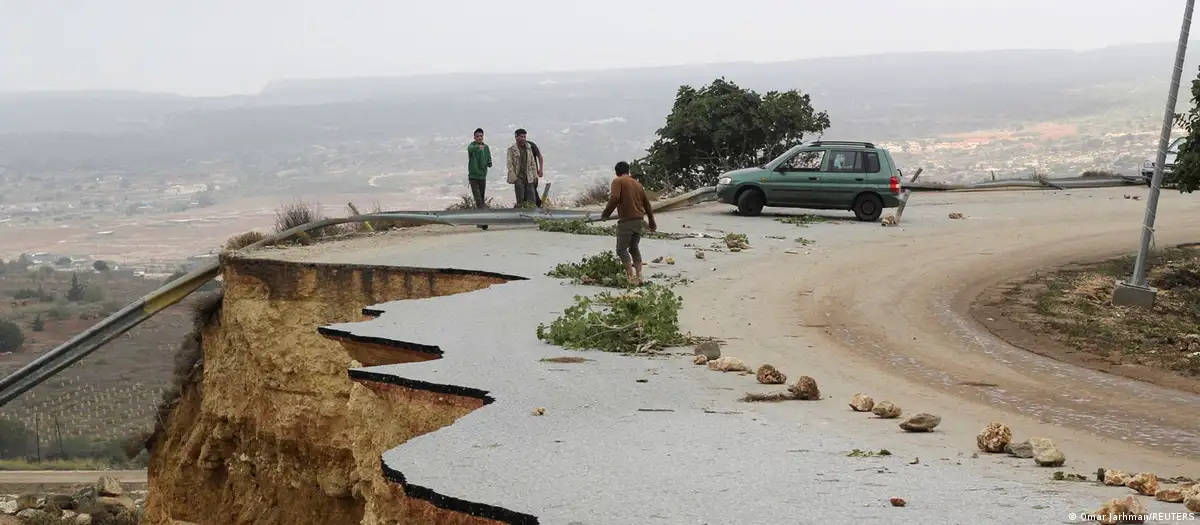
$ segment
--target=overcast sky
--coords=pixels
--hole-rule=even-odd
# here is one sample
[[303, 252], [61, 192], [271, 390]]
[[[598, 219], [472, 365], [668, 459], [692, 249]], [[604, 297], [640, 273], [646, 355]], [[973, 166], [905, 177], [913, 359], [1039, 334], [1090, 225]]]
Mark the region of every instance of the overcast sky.
[[257, 92], [273, 79], [398, 75], [464, 71], [483, 72], [561, 70], [733, 61], [773, 61], [814, 57], [910, 51], [1050, 48], [1089, 49], [1124, 43], [1173, 41], [1177, 38], [1185, 0], [843, 0], [814, 2], [807, 0], [524, 0], [389, 0], [0, 0], [0, 91], [100, 89], [128, 89], [210, 95]]

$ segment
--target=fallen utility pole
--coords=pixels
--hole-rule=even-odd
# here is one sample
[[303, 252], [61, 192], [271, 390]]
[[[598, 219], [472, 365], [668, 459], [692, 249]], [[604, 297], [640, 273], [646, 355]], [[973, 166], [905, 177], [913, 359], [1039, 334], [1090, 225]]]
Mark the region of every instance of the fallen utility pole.
[[1153, 237], [1157, 206], [1159, 198], [1167, 149], [1175, 115], [1178, 93], [1181, 80], [1194, 5], [1194, 0], [1187, 0], [1185, 7], [1168, 97], [1164, 114], [1157, 155], [1141, 233], [1141, 241], [1131, 278], [1124, 282], [1116, 282], [1111, 302], [1115, 305], [1134, 305], [1150, 309], [1154, 306], [1157, 290], [1146, 285], [1146, 261]]
[[923, 171], [923, 168], [918, 168], [916, 172], [908, 182], [903, 190], [903, 194], [900, 199], [899, 205], [894, 216], [896, 224], [898, 224], [912, 192], [907, 186], [907, 184], [915, 183]]

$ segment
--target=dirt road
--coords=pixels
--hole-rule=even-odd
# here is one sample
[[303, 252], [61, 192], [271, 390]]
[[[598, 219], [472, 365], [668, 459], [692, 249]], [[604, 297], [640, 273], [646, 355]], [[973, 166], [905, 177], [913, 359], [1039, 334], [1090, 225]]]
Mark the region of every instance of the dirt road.
[[[860, 391], [899, 403], [907, 413], [931, 412], [943, 415], [945, 431], [928, 441], [970, 453], [975, 433], [993, 419], [1010, 424], [1019, 440], [1038, 434], [1058, 440], [1074, 469], [1084, 466], [1154, 470], [1162, 475], [1200, 475], [1200, 396], [1074, 367], [1015, 348], [986, 331], [970, 317], [969, 307], [985, 288], [1015, 276], [1074, 261], [1088, 261], [1132, 252], [1137, 246], [1145, 202], [1122, 198], [1125, 193], [1145, 194], [1145, 188], [1055, 192], [1003, 192], [914, 195], [900, 228], [858, 223], [822, 224], [794, 231], [817, 242], [807, 254], [748, 258], [735, 276], [698, 282], [684, 293], [689, 305], [713, 305], [684, 308], [684, 326], [702, 334], [729, 338], [727, 353], [755, 363], [770, 362], [791, 375], [813, 375], [835, 400], [843, 400]], [[1156, 238], [1159, 246], [1200, 240], [1200, 196], [1185, 196], [1164, 192], [1159, 208]], [[696, 222], [729, 225], [728, 207], [705, 207]], [[849, 424], [878, 428], [869, 418], [852, 418], [845, 403], [835, 402], [827, 410], [844, 412]], [[753, 221], [771, 218], [738, 218], [749, 232]], [[949, 212], [965, 213], [965, 220], [948, 219]]]
[[147, 483], [147, 472], [143, 470], [115, 470], [113, 471], [0, 471], [0, 485], [8, 485], [19, 484], [23, 485], [54, 484], [84, 484], [93, 483], [102, 476], [111, 476], [123, 483]]

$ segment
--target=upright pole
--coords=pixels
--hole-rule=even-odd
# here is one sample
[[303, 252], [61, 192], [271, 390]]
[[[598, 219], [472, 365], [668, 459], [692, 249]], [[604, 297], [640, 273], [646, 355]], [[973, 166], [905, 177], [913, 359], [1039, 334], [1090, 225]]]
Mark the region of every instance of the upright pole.
[[[1182, 23], [1169, 93], [1164, 115], [1163, 122], [1153, 176], [1147, 201], [1140, 245], [1131, 279], [1125, 284], [1137, 288], [1146, 288], [1146, 261], [1152, 239], [1155, 220], [1168, 144], [1174, 121], [1178, 94], [1189, 36], [1194, 4], [1194, 0], [1187, 0]], [[1120, 291], [1118, 285], [1118, 291], [1114, 292], [1114, 303], [1125, 303], [1119, 299]], [[1134, 301], [1127, 304], [1147, 304], [1144, 302]], [[1153, 304], [1152, 297], [1149, 304]]]

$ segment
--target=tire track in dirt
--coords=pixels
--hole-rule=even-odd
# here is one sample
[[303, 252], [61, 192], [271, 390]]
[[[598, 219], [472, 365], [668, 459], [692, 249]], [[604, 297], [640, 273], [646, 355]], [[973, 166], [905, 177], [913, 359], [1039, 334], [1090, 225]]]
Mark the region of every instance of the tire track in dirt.
[[[947, 412], [947, 431], [971, 434], [955, 439], [970, 447], [974, 433], [991, 419], [1005, 420], [1022, 436], [1045, 434], [1067, 445], [1068, 456], [1099, 458], [1119, 454], [1162, 469], [1200, 469], [1200, 418], [1194, 417], [1200, 396], [1077, 367], [1012, 347], [975, 323], [968, 311], [982, 291], [1007, 279], [1043, 268], [1123, 254], [1136, 247], [1143, 204], [1122, 199], [1120, 190], [943, 195], [948, 206], [922, 205], [918, 199], [906, 212], [906, 223], [897, 229], [861, 224], [814, 228], [807, 234], [822, 248], [800, 262], [771, 255], [740, 269], [738, 279], [698, 288], [691, 293], [698, 301], [729, 305], [752, 298], [758, 308], [727, 308], [720, 317], [698, 313], [707, 330], [743, 332], [731, 345], [738, 355], [756, 363], [770, 362], [791, 374], [823, 375], [822, 389], [838, 397], [861, 391], [897, 400], [902, 406]], [[1200, 198], [1164, 194], [1159, 210], [1158, 246], [1200, 240]], [[966, 213], [966, 220], [946, 220], [948, 210]]]

